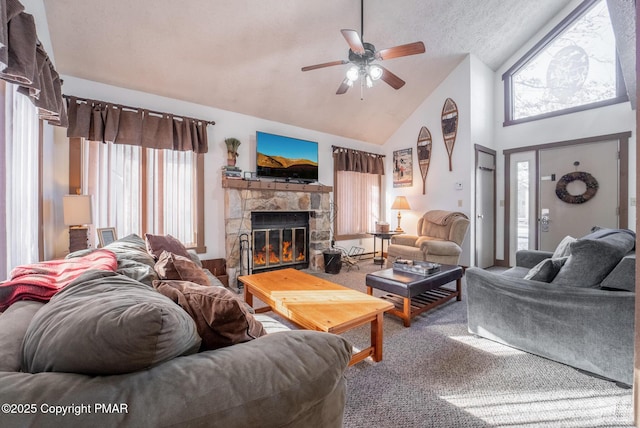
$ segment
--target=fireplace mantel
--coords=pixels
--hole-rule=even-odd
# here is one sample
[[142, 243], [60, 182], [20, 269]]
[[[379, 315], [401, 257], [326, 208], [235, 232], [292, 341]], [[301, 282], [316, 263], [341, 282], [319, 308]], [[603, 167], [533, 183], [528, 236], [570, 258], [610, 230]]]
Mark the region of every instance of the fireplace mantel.
[[256, 180], [228, 179], [223, 176], [222, 179], [222, 188], [229, 188], [255, 190], [271, 190], [282, 191], [305, 192], [314, 193], [318, 192], [325, 193], [329, 193], [333, 191], [332, 186], [327, 186], [320, 184], [309, 184], [281, 181], [264, 180], [266, 181]]

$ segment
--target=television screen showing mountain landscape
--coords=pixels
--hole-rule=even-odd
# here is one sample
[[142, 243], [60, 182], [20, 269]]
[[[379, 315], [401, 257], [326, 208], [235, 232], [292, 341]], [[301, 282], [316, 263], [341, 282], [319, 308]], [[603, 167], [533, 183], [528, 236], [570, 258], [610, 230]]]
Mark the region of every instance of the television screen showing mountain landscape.
[[256, 158], [257, 164], [257, 175], [261, 177], [268, 177], [298, 179], [308, 181], [314, 181], [318, 179], [318, 146], [316, 142], [303, 140], [277, 135], [260, 132], [257, 132], [256, 142], [257, 152]]

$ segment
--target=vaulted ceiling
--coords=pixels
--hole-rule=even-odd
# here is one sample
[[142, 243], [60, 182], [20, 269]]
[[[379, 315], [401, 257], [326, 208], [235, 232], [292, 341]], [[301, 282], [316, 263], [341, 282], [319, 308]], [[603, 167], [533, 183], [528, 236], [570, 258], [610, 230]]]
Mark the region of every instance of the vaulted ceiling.
[[417, 41], [424, 41], [427, 53], [382, 61], [382, 65], [407, 82], [397, 91], [380, 81], [363, 93], [355, 86], [342, 96], [335, 93], [349, 66], [344, 65], [303, 72], [300, 67], [348, 58], [348, 45], [339, 30], [348, 29], [360, 30], [360, 0], [247, 0], [221, 1], [199, 0], [178, 1], [172, 0], [44, 0], [57, 69], [62, 74], [182, 100], [378, 144], [382, 144], [470, 52], [494, 71], [572, 0], [405, 0], [401, 1], [369, 0], [364, 1], [364, 40], [382, 49]]

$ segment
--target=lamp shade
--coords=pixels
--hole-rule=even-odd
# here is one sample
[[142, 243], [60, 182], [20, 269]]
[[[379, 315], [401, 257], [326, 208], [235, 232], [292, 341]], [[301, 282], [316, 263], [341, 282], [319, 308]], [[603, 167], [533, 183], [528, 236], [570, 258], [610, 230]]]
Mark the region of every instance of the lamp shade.
[[391, 209], [398, 210], [409, 210], [411, 209], [409, 204], [405, 196], [397, 196], [394, 201], [391, 207]]
[[79, 226], [93, 223], [92, 222], [92, 212], [91, 195], [65, 195], [63, 198], [63, 210], [64, 224], [68, 226]]

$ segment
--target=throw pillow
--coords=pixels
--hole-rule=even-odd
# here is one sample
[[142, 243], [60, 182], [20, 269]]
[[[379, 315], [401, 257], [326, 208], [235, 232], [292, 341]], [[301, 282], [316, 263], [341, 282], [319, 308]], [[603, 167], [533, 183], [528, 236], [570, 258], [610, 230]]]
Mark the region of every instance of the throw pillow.
[[109, 250], [116, 254], [118, 261], [118, 267], [116, 271], [121, 274], [143, 283], [151, 287], [153, 280], [157, 280], [158, 276], [154, 270], [155, 260], [147, 251], [145, 240], [134, 233], [123, 238], [121, 238], [103, 247]]
[[119, 261], [124, 260], [134, 261], [138, 263], [153, 267], [155, 263], [153, 256], [149, 254], [145, 240], [134, 233], [123, 238], [121, 238], [103, 247], [115, 253]]
[[245, 303], [235, 296], [231, 291], [221, 287], [206, 287], [186, 281], [166, 281], [155, 281], [153, 285], [157, 290], [177, 303], [194, 319], [199, 333], [202, 338], [201, 350], [210, 350], [228, 346], [238, 343], [249, 341], [266, 334], [262, 325], [245, 307]]
[[93, 375], [110, 375], [127, 373], [148, 368], [179, 356], [197, 352], [201, 343], [194, 321], [184, 310], [152, 288], [125, 276], [111, 272], [91, 271], [79, 278], [56, 295], [36, 313], [29, 325], [23, 343], [23, 370], [31, 373], [46, 372], [63, 372]]
[[626, 291], [635, 292], [635, 271], [636, 257], [635, 253], [625, 256], [607, 276], [601, 283], [601, 287], [603, 290]]
[[561, 241], [556, 248], [552, 256], [555, 259], [563, 257], [568, 257], [570, 254], [570, 244], [576, 241], [577, 239], [570, 236], [565, 236]]
[[177, 239], [170, 235], [159, 235], [145, 234], [147, 250], [157, 261], [164, 250], [187, 258], [190, 258], [188, 251], [184, 245]]
[[562, 257], [560, 258], [549, 258], [545, 259], [529, 270], [529, 272], [525, 275], [524, 279], [545, 282], [549, 283], [553, 280], [569, 257]]
[[160, 279], [180, 280], [193, 282], [205, 286], [210, 286], [211, 283], [205, 271], [190, 259], [171, 253], [167, 251], [163, 251], [155, 265], [155, 269]]
[[552, 281], [553, 284], [576, 287], [589, 288], [597, 287], [628, 251], [628, 247], [613, 244], [602, 239], [593, 240], [591, 239], [580, 239], [570, 244], [571, 250], [571, 254], [564, 265]]

